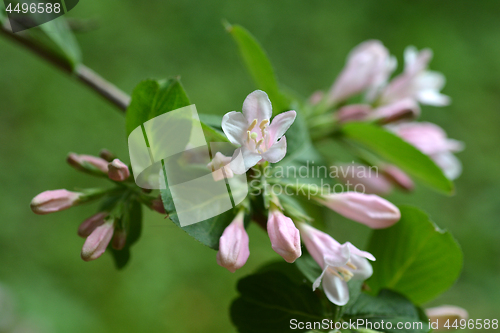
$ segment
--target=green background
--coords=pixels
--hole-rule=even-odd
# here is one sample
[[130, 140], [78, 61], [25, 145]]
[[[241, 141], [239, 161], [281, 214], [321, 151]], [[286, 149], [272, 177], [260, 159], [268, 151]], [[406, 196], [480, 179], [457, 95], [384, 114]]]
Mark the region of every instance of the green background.
[[[466, 150], [458, 155], [464, 166], [464, 174], [456, 181], [457, 193], [452, 198], [439, 195], [421, 186], [411, 195], [392, 194], [393, 202], [414, 204], [427, 211], [439, 226], [450, 230], [462, 246], [465, 260], [463, 273], [455, 286], [429, 305], [453, 304], [466, 308], [473, 319], [500, 318], [500, 175], [498, 169], [500, 162], [500, 1], [372, 1], [265, 0], [253, 1], [109, 1], [81, 1], [68, 17], [99, 20], [99, 29], [76, 35], [82, 49], [84, 63], [129, 93], [141, 79], [180, 75], [187, 91], [199, 112], [220, 114], [241, 108], [242, 101], [254, 88], [241, 63], [235, 45], [221, 25], [222, 19], [245, 26], [258, 38], [269, 54], [281, 82], [304, 96], [330, 85], [340, 70], [350, 49], [366, 39], [379, 38], [398, 58], [401, 67], [403, 50], [408, 45], [433, 48], [435, 55], [430, 68], [443, 72], [449, 80], [443, 92], [452, 97], [452, 105], [444, 108], [424, 107], [422, 119], [435, 122], [447, 130], [449, 136], [466, 142]], [[254, 225], [249, 228], [251, 256], [246, 266], [233, 275], [216, 264], [215, 252], [198, 243], [161, 216], [147, 211], [142, 239], [134, 247], [132, 262], [123, 272], [116, 272], [108, 254], [96, 261], [85, 264], [78, 256], [83, 242], [76, 234], [77, 225], [96, 210], [96, 206], [85, 206], [46, 216], [35, 216], [29, 208], [29, 201], [38, 193], [48, 189], [100, 186], [104, 182], [79, 173], [64, 163], [68, 151], [93, 154], [106, 147], [127, 161], [124, 118], [116, 109], [78, 83], [9, 41], [0, 38], [0, 282], [14, 294], [20, 315], [48, 332], [234, 332], [228, 317], [228, 306], [236, 295], [235, 282], [268, 260], [279, 258], [271, 249], [267, 235]], [[333, 215], [328, 231], [340, 241], [350, 240], [361, 247], [365, 244], [369, 229]]]

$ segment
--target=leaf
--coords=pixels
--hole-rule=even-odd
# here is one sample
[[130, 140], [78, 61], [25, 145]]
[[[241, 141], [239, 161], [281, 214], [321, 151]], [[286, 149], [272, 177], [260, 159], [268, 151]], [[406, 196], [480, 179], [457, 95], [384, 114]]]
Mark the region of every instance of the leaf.
[[[240, 280], [237, 287], [240, 295], [231, 305], [231, 318], [240, 333], [271, 333], [290, 332], [291, 322], [294, 318], [298, 322], [320, 321], [325, 318], [323, 308], [319, 297], [311, 291], [310, 286], [302, 284], [298, 285], [294, 283], [284, 274], [272, 271], [268, 271], [246, 277]], [[297, 332], [306, 332], [308, 328], [293, 330]]]
[[73, 68], [81, 62], [81, 51], [79, 47], [78, 43], [67, 23], [64, 18], [58, 18], [40, 25], [40, 29], [53, 41], [73, 66]]
[[413, 146], [394, 134], [378, 126], [367, 123], [353, 122], [345, 125], [342, 129], [342, 133], [349, 139], [361, 144], [375, 152], [390, 162], [395, 164], [405, 171], [419, 179], [430, 187], [442, 192], [449, 194], [453, 194], [453, 183], [446, 177], [441, 169], [426, 155]]
[[242, 58], [258, 89], [265, 91], [268, 95], [272, 103], [274, 114], [289, 110], [290, 102], [285, 95], [280, 92], [273, 68], [265, 52], [254, 36], [253, 36], [244, 28], [238, 25], [232, 25], [225, 23], [226, 29], [231, 35], [237, 44]]
[[191, 104], [185, 91], [178, 78], [173, 78], [165, 81], [149, 80], [142, 81], [134, 90], [132, 94], [131, 101], [126, 113], [126, 129], [127, 137], [133, 130], [147, 121], [165, 113]]
[[459, 276], [462, 266], [462, 253], [458, 245], [449, 232], [441, 230], [433, 223], [425, 213], [416, 208], [408, 206], [401, 206], [402, 219], [390, 228], [374, 231], [367, 250], [374, 255], [377, 260], [373, 264], [374, 273], [368, 283], [372, 290], [377, 291], [383, 288], [388, 288], [400, 292], [418, 305], [431, 300], [449, 288]]
[[[382, 290], [377, 297], [362, 293], [354, 303], [350, 306], [346, 307], [344, 314], [344, 320], [348, 322], [355, 322], [367, 328], [388, 333], [395, 332], [401, 333], [402, 332], [414, 333], [430, 331], [426, 319], [421, 317], [419, 309], [403, 296], [390, 290]], [[399, 327], [397, 325], [404, 325]]]

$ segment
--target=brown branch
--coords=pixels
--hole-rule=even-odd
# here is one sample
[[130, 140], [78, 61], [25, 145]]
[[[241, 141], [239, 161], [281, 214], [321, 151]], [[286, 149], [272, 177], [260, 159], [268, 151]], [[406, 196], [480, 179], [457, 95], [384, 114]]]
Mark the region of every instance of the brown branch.
[[81, 63], [74, 68], [69, 62], [61, 56], [23, 36], [21, 33], [13, 33], [7, 25], [0, 26], [0, 34], [17, 43], [23, 46], [54, 66], [73, 77], [75, 77], [94, 91], [119, 108], [123, 112], [125, 112], [130, 102], [130, 97], [125, 93], [111, 83], [107, 81], [92, 70]]

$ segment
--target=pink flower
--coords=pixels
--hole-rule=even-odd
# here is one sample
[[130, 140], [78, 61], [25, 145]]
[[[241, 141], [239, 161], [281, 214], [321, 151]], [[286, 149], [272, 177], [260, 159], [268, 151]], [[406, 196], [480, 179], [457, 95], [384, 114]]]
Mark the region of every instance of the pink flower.
[[219, 181], [225, 178], [232, 178], [234, 175], [232, 170], [230, 167], [231, 157], [228, 157], [219, 152], [217, 152], [211, 162], [207, 164], [207, 168], [212, 169], [212, 175], [215, 181]]
[[128, 166], [126, 165], [118, 159], [114, 159], [111, 163], [108, 164], [108, 177], [113, 180], [115, 181], [119, 181], [120, 182], [125, 180], [130, 177], [130, 172]]
[[99, 212], [82, 222], [78, 229], [78, 235], [81, 237], [85, 238], [89, 236], [95, 229], [103, 224], [105, 219], [108, 215], [108, 212]]
[[34, 213], [42, 215], [60, 211], [67, 209], [79, 203], [79, 199], [83, 194], [81, 193], [68, 191], [64, 189], [55, 190], [47, 191], [41, 193], [34, 198], [31, 202], [31, 208]]
[[296, 116], [296, 111], [290, 111], [281, 113], [275, 117], [271, 124], [270, 120], [272, 113], [272, 105], [266, 93], [260, 90], [256, 90], [247, 96], [243, 104], [242, 113], [234, 111], [227, 113], [222, 120], [222, 128], [227, 137], [233, 144], [242, 146], [235, 151], [234, 156], [238, 156], [241, 152], [243, 159], [243, 165], [238, 170], [238, 174], [243, 173], [262, 160], [264, 160], [275, 163], [283, 159], [286, 153], [286, 138], [284, 134], [292, 124]]
[[344, 123], [354, 121], [377, 121], [385, 124], [404, 119], [412, 119], [417, 118], [420, 114], [420, 107], [413, 99], [407, 98], [373, 109], [370, 105], [364, 104], [353, 104], [345, 106], [339, 109], [335, 116], [340, 123]]
[[267, 229], [273, 250], [285, 259], [286, 262], [292, 263], [301, 256], [300, 234], [298, 230], [291, 219], [283, 214], [280, 210], [275, 207], [272, 207], [269, 212], [269, 216], [267, 224]]
[[81, 155], [73, 153], [69, 153], [67, 157], [67, 163], [79, 170], [84, 171], [89, 171], [91, 172], [96, 171], [101, 172], [107, 174], [108, 172], [108, 162], [102, 158], [89, 155]]
[[431, 158], [443, 171], [448, 178], [452, 180], [458, 177], [461, 173], [462, 167], [460, 161], [451, 153], [460, 151], [464, 148], [463, 143], [459, 141], [447, 138], [447, 135], [443, 129], [434, 124], [426, 122], [412, 122], [410, 123], [403, 123], [396, 125], [387, 126], [387, 128]]
[[89, 261], [94, 260], [100, 257], [105, 251], [107, 247], [113, 236], [114, 230], [114, 220], [110, 219], [102, 225], [96, 228], [87, 238], [83, 246], [81, 254], [81, 258], [85, 261]]
[[426, 69], [432, 57], [432, 51], [429, 49], [424, 49], [419, 52], [414, 46], [408, 46], [405, 51], [405, 67], [404, 72], [392, 80], [383, 91], [381, 97], [382, 104], [389, 104], [398, 100], [407, 98], [411, 98], [416, 100], [423, 104], [438, 106], [447, 106], [450, 102], [449, 97], [440, 93], [445, 83], [445, 78], [441, 73], [430, 71]]
[[403, 171], [397, 167], [393, 165], [387, 165], [385, 166], [384, 166], [382, 172], [383, 170], [384, 175], [400, 188], [404, 190], [410, 191], [414, 189], [414, 183], [410, 177]]
[[349, 294], [347, 282], [351, 279], [361, 280], [365, 280], [371, 276], [373, 272], [372, 268], [367, 259], [374, 261], [375, 259], [370, 253], [357, 249], [355, 246], [348, 242], [342, 245], [330, 236], [302, 222], [299, 226], [303, 241], [308, 251], [314, 259], [323, 270], [322, 274], [318, 278], [313, 285], [313, 290], [317, 289], [321, 283], [323, 288], [328, 299], [333, 303], [340, 306], [346, 305], [349, 299]]
[[219, 241], [219, 250], [217, 254], [217, 262], [220, 266], [224, 267], [233, 273], [245, 264], [250, 254], [249, 247], [249, 238], [244, 226], [244, 213], [240, 212], [231, 223], [224, 231]]
[[386, 228], [391, 226], [400, 220], [401, 216], [399, 209], [394, 205], [388, 201], [376, 195], [353, 192], [346, 192], [344, 193], [335, 193], [326, 195], [316, 200], [338, 213], [350, 219], [368, 226], [374, 229]]
[[341, 181], [349, 186], [353, 186], [356, 191], [371, 194], [381, 194], [381, 195], [390, 193], [392, 189], [392, 184], [390, 180], [386, 178], [383, 172], [379, 173], [377, 168], [373, 168], [360, 164], [352, 163], [350, 164], [343, 164], [339, 165], [340, 172], [339, 173], [339, 177]]
[[396, 59], [390, 56], [389, 52], [379, 40], [370, 40], [362, 43], [353, 49], [349, 54], [346, 65], [338, 77], [328, 93], [328, 100], [329, 104], [335, 104], [343, 101], [351, 96], [359, 93], [368, 89], [368, 99], [372, 99], [375, 93], [385, 82], [396, 66]]

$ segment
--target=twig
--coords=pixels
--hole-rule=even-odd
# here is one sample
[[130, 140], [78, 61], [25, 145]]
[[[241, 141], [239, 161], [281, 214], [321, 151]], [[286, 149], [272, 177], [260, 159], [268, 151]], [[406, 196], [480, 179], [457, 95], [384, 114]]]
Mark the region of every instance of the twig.
[[22, 45], [40, 57], [66, 73], [76, 78], [113, 104], [119, 108], [123, 112], [125, 112], [130, 102], [130, 96], [129, 96], [111, 83], [107, 81], [85, 65], [81, 64], [74, 68], [71, 65], [66, 59], [36, 43], [29, 39], [21, 36], [23, 35], [13, 33], [7, 26], [4, 25], [0, 27], [0, 33], [10, 39]]

